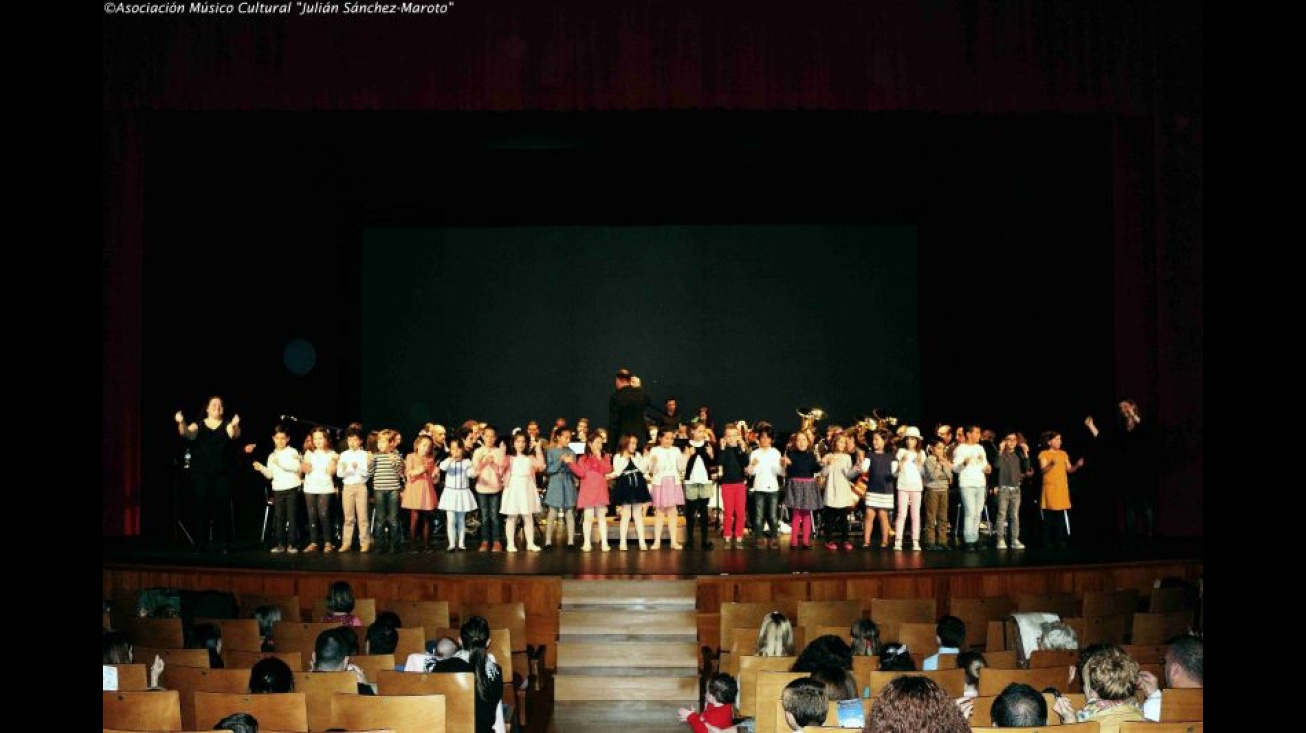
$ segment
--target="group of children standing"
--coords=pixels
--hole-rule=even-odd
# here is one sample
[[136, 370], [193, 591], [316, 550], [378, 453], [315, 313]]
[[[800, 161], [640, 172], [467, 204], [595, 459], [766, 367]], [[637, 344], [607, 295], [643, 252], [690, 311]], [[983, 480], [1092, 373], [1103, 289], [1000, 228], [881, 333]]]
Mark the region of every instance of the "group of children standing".
[[[988, 493], [996, 497], [999, 549], [1023, 549], [1019, 536], [1020, 484], [1035, 470], [1017, 434], [1007, 435], [993, 460], [980, 441], [980, 429], [973, 425], [956, 445], [936, 436], [925, 446], [919, 429], [907, 426], [894, 435], [883, 430], [871, 431], [864, 446], [856, 434], [833, 431], [818, 445], [806, 430], [794, 433], [783, 451], [776, 447], [772, 427], [762, 422], [746, 438], [739, 425], [727, 424], [719, 441], [703, 423], [695, 423], [686, 439], [666, 430], [650, 445], [632, 434], [620, 438], [616, 455], [607, 454], [602, 432], [585, 436], [583, 453], [576, 455], [570, 427], [558, 426], [549, 440], [532, 432], [517, 432], [504, 443], [492, 426], [479, 426], [446, 442], [442, 426], [427, 426], [402, 457], [399, 432], [387, 429], [367, 437], [357, 423], [346, 430], [344, 451], [334, 451], [326, 428], [313, 428], [301, 456], [284, 428], [277, 426], [267, 463], [252, 464], [271, 482], [276, 553], [298, 553], [296, 500], [302, 492], [309, 522], [306, 553], [350, 551], [357, 531], [360, 552], [371, 552], [374, 537], [382, 553], [400, 549], [399, 509], [408, 510], [409, 549], [432, 551], [433, 512], [444, 511], [448, 553], [466, 549], [467, 513], [480, 511], [479, 551], [517, 551], [516, 526], [521, 523], [527, 552], [551, 548], [556, 527], [562, 526], [567, 547], [576, 546], [575, 516], [581, 512], [580, 549], [609, 551], [607, 516], [610, 506], [620, 517], [617, 548], [626, 551], [631, 533], [640, 551], [661, 546], [664, 525], [672, 550], [693, 549], [696, 526], [703, 549], [713, 549], [709, 536], [709, 503], [719, 489], [722, 538], [727, 549], [742, 548], [748, 518], [755, 548], [779, 548], [779, 501], [789, 508], [791, 550], [811, 550], [816, 516], [822, 517], [826, 550], [854, 550], [848, 527], [851, 512], [863, 511], [862, 547], [869, 549], [877, 526], [880, 548], [903, 550], [910, 520], [910, 550], [947, 549], [949, 490], [955, 479], [962, 503], [964, 547], [976, 548], [980, 514]], [[1060, 448], [1060, 435], [1050, 432], [1037, 464], [1043, 476], [1042, 507], [1053, 516], [1054, 545], [1068, 530], [1069, 491], [1066, 476], [1079, 468]], [[342, 539], [338, 549], [332, 543], [331, 499], [341, 481]], [[543, 547], [536, 543], [535, 516], [547, 508]], [[682, 508], [686, 521], [685, 544], [680, 543], [675, 524]], [[369, 526], [368, 484], [375, 501], [376, 527]], [[647, 536], [646, 515], [651, 504], [654, 514], [652, 538]]]

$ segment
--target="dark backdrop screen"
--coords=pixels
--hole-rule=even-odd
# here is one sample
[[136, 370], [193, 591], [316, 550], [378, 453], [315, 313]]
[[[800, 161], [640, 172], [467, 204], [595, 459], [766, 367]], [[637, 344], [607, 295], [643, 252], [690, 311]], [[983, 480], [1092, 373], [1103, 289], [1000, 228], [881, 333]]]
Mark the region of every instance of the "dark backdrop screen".
[[639, 375], [656, 404], [673, 395], [688, 417], [707, 404], [715, 421], [768, 419], [785, 431], [797, 424], [794, 408], [822, 407], [835, 421], [880, 408], [913, 420], [919, 414], [918, 287], [915, 227], [824, 226], [699, 226], [455, 228], [364, 231], [362, 254], [362, 418], [365, 425], [412, 431], [426, 420], [452, 425], [473, 417], [507, 429], [537, 418], [546, 431], [554, 418], [588, 416], [595, 425], [605, 425], [614, 372], [624, 366]]

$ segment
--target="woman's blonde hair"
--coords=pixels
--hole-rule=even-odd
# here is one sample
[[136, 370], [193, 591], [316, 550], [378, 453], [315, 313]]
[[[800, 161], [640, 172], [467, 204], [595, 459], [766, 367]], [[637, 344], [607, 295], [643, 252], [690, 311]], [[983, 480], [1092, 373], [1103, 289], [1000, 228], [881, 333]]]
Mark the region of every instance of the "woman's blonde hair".
[[785, 615], [777, 611], [772, 611], [763, 621], [759, 633], [756, 650], [757, 656], [792, 656], [794, 652], [794, 642], [792, 625]]

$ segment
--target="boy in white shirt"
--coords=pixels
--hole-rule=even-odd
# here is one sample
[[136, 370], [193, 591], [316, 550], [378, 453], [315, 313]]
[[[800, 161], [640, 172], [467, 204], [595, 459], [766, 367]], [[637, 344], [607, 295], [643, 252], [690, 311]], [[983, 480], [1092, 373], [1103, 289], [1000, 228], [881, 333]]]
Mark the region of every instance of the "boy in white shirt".
[[953, 470], [958, 474], [958, 481], [963, 507], [963, 533], [964, 549], [971, 551], [978, 550], [978, 529], [980, 513], [984, 505], [984, 500], [987, 489], [987, 476], [992, 470], [983, 447], [979, 443], [982, 429], [976, 425], [969, 425], [966, 434], [966, 443], [957, 446], [952, 455]]
[[[762, 422], [758, 427], [759, 448], [751, 452], [749, 465], [745, 471], [755, 479], [752, 488], [752, 502], [754, 506], [754, 522], [753, 535], [756, 547], [779, 549], [778, 518], [779, 476], [783, 475], [782, 455], [773, 445], [772, 426]], [[763, 529], [764, 524], [768, 529], [764, 536]]]
[[371, 538], [367, 507], [367, 491], [366, 482], [369, 476], [371, 456], [362, 448], [363, 438], [361, 430], [352, 427], [345, 433], [348, 449], [341, 454], [337, 464], [337, 476], [343, 480], [342, 500], [343, 522], [341, 552], [349, 551], [352, 546], [353, 534], [356, 524], [359, 532], [360, 553], [371, 552]]
[[300, 552], [294, 544], [297, 534], [297, 515], [296, 508], [302, 484], [300, 455], [297, 450], [289, 446], [289, 435], [285, 428], [279, 425], [274, 428], [273, 438], [274, 450], [269, 454], [267, 466], [256, 461], [252, 467], [272, 482], [273, 502], [273, 529], [278, 541], [271, 551], [275, 554], [285, 552], [292, 554]]

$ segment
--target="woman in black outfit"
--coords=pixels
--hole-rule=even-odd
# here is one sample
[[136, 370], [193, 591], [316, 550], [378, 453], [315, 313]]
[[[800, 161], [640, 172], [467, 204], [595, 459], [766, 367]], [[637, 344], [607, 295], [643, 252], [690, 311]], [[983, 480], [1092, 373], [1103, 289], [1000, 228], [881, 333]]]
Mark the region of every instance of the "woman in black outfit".
[[181, 410], [174, 415], [179, 435], [192, 442], [189, 469], [195, 494], [197, 523], [195, 541], [197, 551], [203, 551], [208, 547], [210, 521], [214, 523], [213, 536], [216, 547], [224, 553], [228, 550], [232, 535], [230, 498], [231, 494], [231, 450], [240, 433], [240, 416], [235, 414], [230, 420], [225, 418], [223, 399], [214, 395], [207, 401], [205, 417], [200, 421], [187, 424]]

